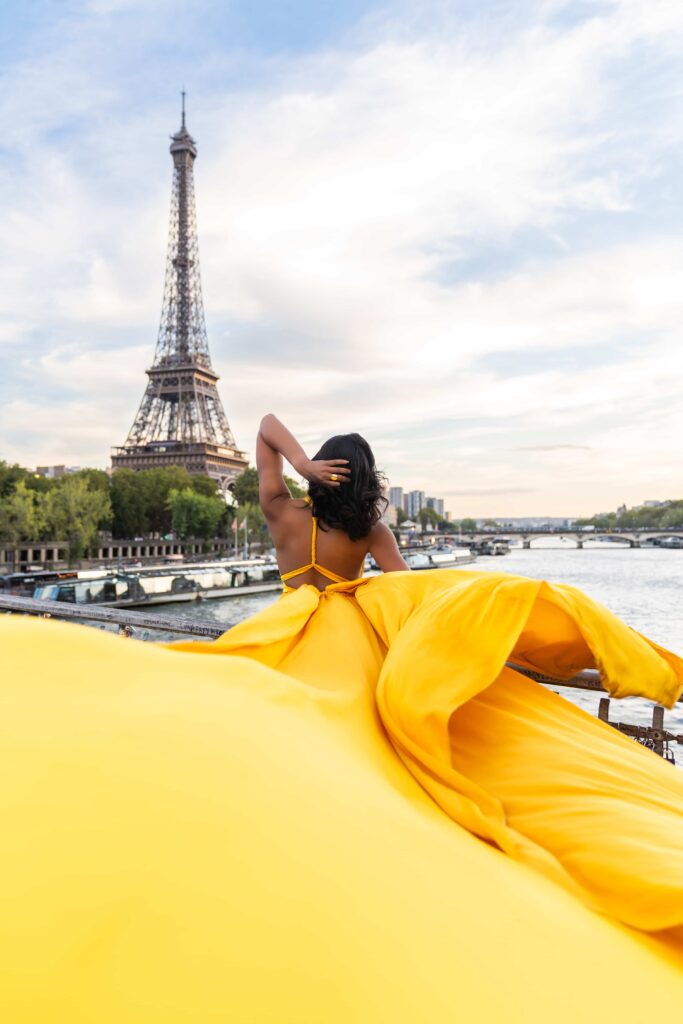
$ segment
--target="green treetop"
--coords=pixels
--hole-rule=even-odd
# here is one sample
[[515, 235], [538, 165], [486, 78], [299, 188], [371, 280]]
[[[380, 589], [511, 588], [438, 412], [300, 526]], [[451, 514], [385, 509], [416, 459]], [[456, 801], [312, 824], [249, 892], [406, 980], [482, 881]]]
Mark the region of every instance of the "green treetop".
[[[257, 470], [253, 467], [247, 467], [240, 475], [232, 487], [232, 493], [238, 506], [242, 507], [246, 505], [258, 505], [259, 501], [258, 476]], [[285, 475], [285, 481], [293, 498], [303, 498], [307, 492], [292, 479]]]
[[190, 487], [186, 487], [181, 490], [171, 489], [167, 500], [170, 511], [173, 530], [180, 538], [199, 537], [207, 540], [216, 536], [219, 523], [226, 512], [225, 502], [215, 494], [211, 495], [200, 493]]
[[0, 500], [0, 537], [13, 544], [38, 538], [45, 524], [46, 514], [44, 498], [28, 488], [26, 480], [19, 478], [14, 481], [11, 489]]
[[79, 474], [73, 474], [60, 479], [59, 484], [51, 489], [46, 496], [46, 521], [50, 527], [50, 532], [55, 539], [63, 539], [67, 541], [69, 562], [72, 563], [81, 557], [90, 544], [96, 541], [98, 531], [111, 522], [111, 505], [109, 494], [97, 486], [90, 488], [87, 476]]

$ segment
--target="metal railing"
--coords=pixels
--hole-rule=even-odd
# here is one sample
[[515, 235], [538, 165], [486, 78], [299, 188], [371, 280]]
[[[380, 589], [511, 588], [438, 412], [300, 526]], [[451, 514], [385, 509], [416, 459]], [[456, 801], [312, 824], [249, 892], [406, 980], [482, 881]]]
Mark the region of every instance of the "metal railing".
[[192, 618], [183, 616], [165, 617], [151, 614], [145, 611], [127, 611], [121, 608], [81, 605], [9, 595], [0, 595], [0, 611], [29, 614], [85, 623], [94, 623], [119, 627], [119, 632], [127, 636], [134, 636], [138, 630], [151, 630], [193, 636], [200, 638], [214, 640], [225, 632], [226, 627], [205, 622], [201, 624]]
[[[120, 635], [127, 637], [138, 637], [141, 630], [160, 632], [213, 640], [222, 635], [229, 626], [198, 621], [192, 618], [180, 616], [166, 617], [142, 611], [129, 611], [119, 608], [70, 605], [60, 602], [0, 594], [0, 612], [27, 614], [78, 622], [117, 627]], [[674, 757], [669, 745], [675, 743], [683, 745], [683, 734], [674, 734], [664, 728], [664, 707], [653, 705], [651, 727], [609, 721], [609, 698], [601, 698], [597, 717], [673, 762]], [[546, 675], [508, 661], [507, 666], [523, 675], [545, 685], [605, 693], [599, 674], [596, 670], [585, 670], [568, 679]], [[683, 704], [683, 696], [677, 702]]]

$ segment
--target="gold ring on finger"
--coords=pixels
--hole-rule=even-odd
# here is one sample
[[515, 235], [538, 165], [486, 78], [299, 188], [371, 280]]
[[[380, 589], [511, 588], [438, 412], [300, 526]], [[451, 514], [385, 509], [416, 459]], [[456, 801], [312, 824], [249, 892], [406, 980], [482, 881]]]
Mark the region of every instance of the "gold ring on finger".
[[337, 474], [331, 474], [331, 475], [330, 479], [333, 481], [338, 481], [338, 479], [339, 479]]

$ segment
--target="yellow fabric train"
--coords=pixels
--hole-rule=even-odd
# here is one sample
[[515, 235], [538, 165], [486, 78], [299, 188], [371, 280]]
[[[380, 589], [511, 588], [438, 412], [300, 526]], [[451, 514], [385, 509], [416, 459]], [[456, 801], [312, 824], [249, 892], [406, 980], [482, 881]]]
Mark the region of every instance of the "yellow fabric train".
[[504, 575], [436, 570], [428, 574], [399, 573], [329, 586], [323, 594], [306, 584], [212, 643], [142, 644], [81, 627], [14, 617], [0, 619], [2, 650], [0, 1004], [3, 1022], [173, 1023], [190, 1021], [424, 1022], [437, 1020], [528, 1022], [649, 1021], [673, 1012], [683, 999], [683, 773], [504, 664], [509, 660], [561, 677], [595, 665], [613, 696], [640, 694], [671, 706], [683, 690], [683, 664], [572, 588]]

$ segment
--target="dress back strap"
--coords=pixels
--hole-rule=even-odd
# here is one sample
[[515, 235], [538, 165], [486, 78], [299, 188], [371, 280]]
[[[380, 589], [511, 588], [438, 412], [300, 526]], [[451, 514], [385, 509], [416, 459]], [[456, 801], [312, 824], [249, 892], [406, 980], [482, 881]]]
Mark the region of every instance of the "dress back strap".
[[316, 517], [312, 516], [311, 550], [311, 556], [310, 561], [311, 565], [316, 565], [316, 553], [317, 531], [318, 521]]

